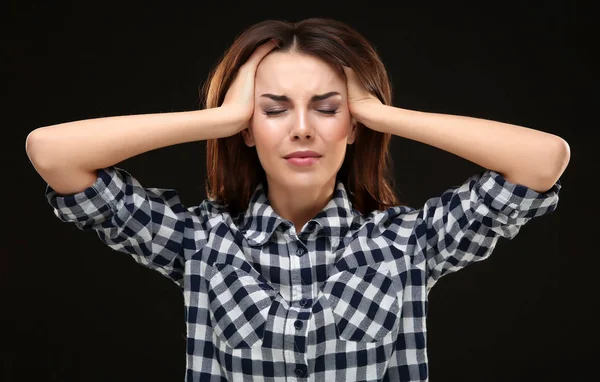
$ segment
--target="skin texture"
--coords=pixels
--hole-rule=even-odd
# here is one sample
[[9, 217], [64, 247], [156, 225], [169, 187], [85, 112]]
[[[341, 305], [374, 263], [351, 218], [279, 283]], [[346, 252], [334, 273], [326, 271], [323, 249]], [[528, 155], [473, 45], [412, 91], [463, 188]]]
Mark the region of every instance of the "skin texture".
[[[346, 79], [337, 74], [328, 64], [315, 57], [299, 53], [274, 52], [267, 55], [260, 63], [256, 70], [255, 85], [254, 112], [248, 129], [243, 131], [242, 135], [247, 146], [256, 148], [259, 159], [266, 174], [268, 185], [268, 199], [275, 212], [295, 225], [296, 232], [300, 232], [306, 222], [322, 210], [332, 197], [335, 187], [335, 179], [345, 157], [347, 145], [354, 143], [356, 129], [349, 109]], [[322, 155], [318, 162], [308, 167], [293, 166], [284, 159], [285, 155], [301, 150], [312, 150]], [[315, 95], [320, 95], [336, 91], [340, 94], [316, 101], [310, 99]], [[288, 101], [274, 100], [262, 95], [267, 94], [288, 96]], [[266, 112], [281, 112], [267, 116]], [[334, 114], [323, 112], [334, 110]]]

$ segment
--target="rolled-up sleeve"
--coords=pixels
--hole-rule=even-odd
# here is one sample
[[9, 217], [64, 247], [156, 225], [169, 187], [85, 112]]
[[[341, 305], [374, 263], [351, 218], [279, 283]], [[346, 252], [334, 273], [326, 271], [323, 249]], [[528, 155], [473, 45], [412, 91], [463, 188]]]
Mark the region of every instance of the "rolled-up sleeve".
[[184, 246], [194, 245], [193, 241], [186, 243], [186, 238], [194, 238], [192, 230], [202, 229], [205, 216], [193, 219], [190, 212], [181, 202], [178, 192], [172, 189], [144, 188], [129, 172], [114, 166], [97, 170], [98, 177], [92, 185], [79, 193], [67, 195], [59, 195], [50, 185], [46, 186], [45, 195], [49, 203], [54, 209], [54, 213], [61, 221], [73, 223], [82, 231], [95, 230], [102, 241], [114, 250], [130, 254], [137, 262], [154, 269], [168, 277], [181, 286], [183, 278], [184, 258]]
[[557, 208], [561, 183], [559, 179], [547, 192], [540, 193], [522, 185], [511, 183], [501, 174], [490, 169], [470, 177], [460, 186], [448, 189], [439, 196], [427, 200], [416, 221], [415, 234], [420, 246], [424, 248], [429, 288], [442, 276], [458, 270], [473, 262], [485, 259], [491, 254], [499, 238], [513, 239], [518, 233], [521, 227], [533, 218], [549, 214]]

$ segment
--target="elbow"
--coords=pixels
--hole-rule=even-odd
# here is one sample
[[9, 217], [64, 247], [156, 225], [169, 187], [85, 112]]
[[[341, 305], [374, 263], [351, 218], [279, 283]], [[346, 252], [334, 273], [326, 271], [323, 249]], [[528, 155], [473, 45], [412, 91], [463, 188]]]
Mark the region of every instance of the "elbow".
[[26, 139], [25, 146], [26, 153], [30, 161], [36, 169], [48, 169], [49, 165], [49, 160], [45, 157], [43, 147], [43, 143], [39, 129], [36, 129], [29, 133]]
[[563, 165], [562, 170], [566, 169], [570, 159], [571, 153], [570, 147], [567, 141], [561, 138], [559, 138], [560, 140], [559, 145], [559, 149], [561, 150], [563, 157]]
[[556, 137], [551, 156], [551, 161], [547, 167], [549, 171], [545, 178], [545, 181], [548, 186], [548, 189], [553, 186], [556, 182], [562, 175], [566, 169], [568, 165], [570, 160], [571, 152], [570, 147], [567, 141], [559, 137]]

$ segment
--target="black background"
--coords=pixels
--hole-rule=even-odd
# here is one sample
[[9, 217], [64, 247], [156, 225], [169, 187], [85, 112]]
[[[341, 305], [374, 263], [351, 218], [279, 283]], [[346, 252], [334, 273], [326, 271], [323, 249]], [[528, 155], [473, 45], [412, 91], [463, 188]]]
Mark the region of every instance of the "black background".
[[[563, 186], [557, 211], [528, 223], [512, 241], [500, 240], [491, 258], [441, 279], [431, 291], [428, 321], [428, 348], [431, 381], [582, 381], [597, 350], [592, 323], [596, 322], [598, 254], [593, 227], [598, 197], [592, 184], [597, 160], [583, 158], [594, 142], [586, 130], [599, 127], [582, 123], [580, 95], [592, 82], [591, 45], [584, 44], [592, 16], [574, 2], [544, 2], [513, 5], [491, 2], [488, 7], [416, 5], [389, 7], [366, 4], [298, 3], [295, 8], [285, 3], [165, 2], [158, 3], [52, 2], [16, 2], [3, 5], [2, 26], [3, 117], [2, 136], [4, 220], [0, 270], [2, 329], [0, 343], [4, 381], [183, 381], [185, 364], [183, 296], [169, 279], [134, 262], [128, 255], [108, 249], [93, 233], [84, 233], [58, 220], [44, 197], [45, 184], [25, 155], [25, 138], [34, 128], [75, 120], [118, 115], [194, 110], [198, 108], [198, 89], [218, 57], [244, 28], [268, 18], [294, 21], [313, 16], [331, 17], [349, 23], [373, 43], [388, 69], [394, 88], [394, 105], [403, 108], [484, 118], [516, 124], [559, 135], [571, 145], [571, 162], [561, 179]], [[393, 137], [392, 148], [399, 196], [414, 207], [483, 169], [455, 155], [402, 137]], [[152, 151], [117, 164], [132, 173], [145, 187], [177, 188], [186, 207], [200, 203], [205, 196], [205, 142], [193, 142]]]

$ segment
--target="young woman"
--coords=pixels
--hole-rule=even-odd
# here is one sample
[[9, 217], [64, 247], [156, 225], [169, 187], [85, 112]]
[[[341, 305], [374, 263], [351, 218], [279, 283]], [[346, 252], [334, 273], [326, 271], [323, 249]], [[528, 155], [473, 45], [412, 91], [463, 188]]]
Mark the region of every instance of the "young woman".
[[[555, 211], [561, 186], [559, 179], [569, 162], [569, 146], [561, 137], [523, 127], [469, 117], [412, 111], [391, 106], [391, 87], [383, 64], [370, 43], [348, 25], [329, 19], [309, 19], [294, 23], [271, 20], [254, 25], [239, 36], [213, 70], [203, 90], [205, 104], [197, 111], [90, 119], [38, 128], [28, 136], [26, 149], [33, 166], [48, 184], [45, 194], [60, 220], [73, 223], [81, 230], [93, 229], [110, 248], [127, 253], [176, 282], [184, 293], [187, 327], [187, 381], [298, 380], [327, 381], [427, 381], [426, 320], [428, 291], [440, 277], [490, 256], [499, 238], [512, 239], [528, 220]], [[428, 201], [419, 210], [402, 204], [395, 195], [392, 176], [388, 173], [388, 147], [392, 134], [436, 146], [487, 168]], [[184, 207], [175, 189], [144, 188], [130, 173], [114, 165], [135, 155], [166, 146], [207, 139], [208, 197], [198, 206]]]

